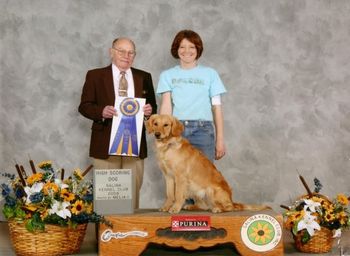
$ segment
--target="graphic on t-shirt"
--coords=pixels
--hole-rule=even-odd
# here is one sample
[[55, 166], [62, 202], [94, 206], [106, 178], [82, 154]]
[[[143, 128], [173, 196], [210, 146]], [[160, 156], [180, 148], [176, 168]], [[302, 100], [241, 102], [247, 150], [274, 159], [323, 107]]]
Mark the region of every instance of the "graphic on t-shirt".
[[205, 85], [205, 83], [203, 79], [195, 78], [177, 78], [179, 79], [174, 78], [173, 80], [172, 78], [172, 84], [173, 86], [177, 86], [183, 84], [190, 84], [201, 85]]

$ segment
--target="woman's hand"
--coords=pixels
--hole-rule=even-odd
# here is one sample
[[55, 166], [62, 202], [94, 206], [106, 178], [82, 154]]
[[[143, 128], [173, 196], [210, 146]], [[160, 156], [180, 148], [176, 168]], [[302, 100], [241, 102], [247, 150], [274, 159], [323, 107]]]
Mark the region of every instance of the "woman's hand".
[[215, 160], [219, 160], [220, 159], [226, 154], [226, 150], [224, 142], [222, 141], [217, 140], [216, 142], [215, 153]]

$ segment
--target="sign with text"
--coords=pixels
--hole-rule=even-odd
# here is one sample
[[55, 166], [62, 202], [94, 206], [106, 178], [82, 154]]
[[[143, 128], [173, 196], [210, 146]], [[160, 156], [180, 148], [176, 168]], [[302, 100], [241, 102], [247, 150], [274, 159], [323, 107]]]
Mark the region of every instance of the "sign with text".
[[96, 169], [94, 172], [94, 209], [96, 213], [104, 215], [111, 214], [129, 213], [133, 213], [133, 203], [132, 190], [134, 186], [133, 181], [133, 174], [131, 169]]
[[180, 216], [172, 216], [171, 219], [171, 223], [172, 231], [210, 231], [210, 216], [184, 216], [178, 215]]
[[141, 98], [119, 97], [116, 99], [115, 108], [119, 114], [113, 117], [111, 134], [109, 148], [109, 155], [134, 156], [139, 156], [139, 152], [141, 141], [141, 134], [143, 126], [143, 118], [144, 116], [143, 107], [145, 104], [145, 99]]

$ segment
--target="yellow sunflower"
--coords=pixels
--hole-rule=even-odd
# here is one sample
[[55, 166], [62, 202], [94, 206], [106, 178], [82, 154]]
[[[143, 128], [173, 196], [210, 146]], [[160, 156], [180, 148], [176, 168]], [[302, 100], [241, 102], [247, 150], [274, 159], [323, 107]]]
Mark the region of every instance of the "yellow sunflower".
[[294, 220], [291, 218], [287, 218], [285, 222], [284, 223], [285, 228], [287, 229], [291, 229], [294, 225]]
[[57, 193], [59, 188], [57, 184], [55, 183], [49, 182], [45, 184], [43, 188], [43, 191], [45, 195], [48, 195], [51, 190], [53, 193]]
[[340, 204], [345, 205], [345, 206], [349, 204], [349, 201], [347, 197], [343, 194], [338, 194], [337, 196], [337, 200]]
[[342, 212], [337, 213], [336, 217], [339, 221], [341, 225], [346, 225], [347, 221], [348, 221], [348, 217], [346, 213], [344, 211], [340, 211]]
[[311, 199], [312, 201], [320, 203], [322, 206], [326, 201], [326, 200], [322, 198], [317, 196], [313, 196]]
[[73, 171], [73, 175], [79, 180], [82, 180], [83, 178], [81, 169], [78, 168]]
[[37, 173], [35, 174], [34, 174], [28, 177], [27, 179], [27, 183], [28, 185], [32, 185], [36, 182], [41, 181], [43, 177], [43, 173]]
[[38, 166], [40, 169], [50, 168], [52, 165], [52, 161], [43, 161], [39, 163]]
[[331, 221], [335, 220], [335, 216], [333, 211], [326, 211], [325, 215], [324, 217], [327, 222], [333, 222]]
[[65, 199], [63, 200], [66, 201], [71, 201], [75, 199], [75, 194], [71, 193], [66, 189], [62, 189], [61, 192], [61, 198]]
[[84, 208], [86, 212], [86, 213], [91, 214], [93, 211], [93, 207], [92, 203], [85, 203]]
[[334, 210], [334, 205], [332, 203], [325, 201], [326, 202], [322, 205], [325, 210], [329, 212], [335, 211]]
[[293, 227], [295, 223], [296, 223], [304, 217], [305, 213], [305, 211], [303, 210], [299, 211], [295, 211], [287, 213], [287, 218], [285, 222], [285, 227], [289, 229]]
[[298, 221], [304, 217], [305, 213], [305, 212], [304, 210], [300, 210], [302, 211], [295, 212], [292, 214], [292, 218], [294, 218], [294, 221]]
[[77, 215], [83, 211], [84, 209], [84, 202], [82, 200], [78, 200], [72, 205], [71, 212], [76, 215]]
[[38, 208], [38, 207], [33, 204], [27, 204], [29, 205], [25, 205], [22, 207], [32, 212], [36, 211]]

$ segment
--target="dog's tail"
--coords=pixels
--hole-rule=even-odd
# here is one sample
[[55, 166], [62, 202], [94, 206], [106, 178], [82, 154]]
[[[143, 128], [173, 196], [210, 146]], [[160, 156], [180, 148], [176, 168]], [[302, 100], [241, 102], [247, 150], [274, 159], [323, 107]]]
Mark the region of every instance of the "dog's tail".
[[232, 211], [242, 211], [244, 210], [257, 211], [269, 209], [271, 209], [271, 207], [264, 205], [255, 205], [245, 204], [233, 202], [232, 205]]

